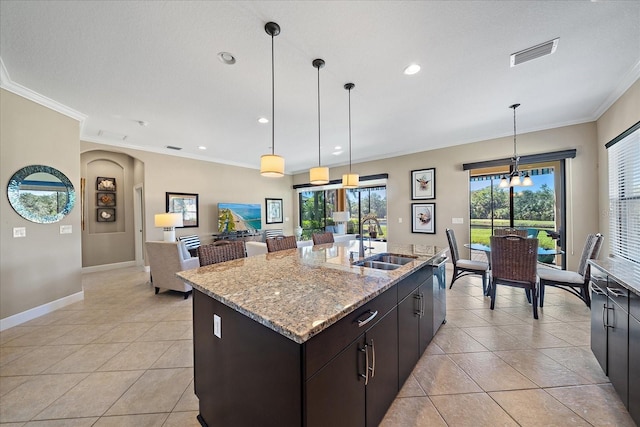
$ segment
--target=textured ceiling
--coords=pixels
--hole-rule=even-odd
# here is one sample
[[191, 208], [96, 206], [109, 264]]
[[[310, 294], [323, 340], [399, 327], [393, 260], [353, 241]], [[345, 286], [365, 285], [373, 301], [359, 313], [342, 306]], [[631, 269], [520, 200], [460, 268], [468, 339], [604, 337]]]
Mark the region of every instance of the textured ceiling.
[[[173, 154], [165, 145], [183, 147], [180, 155], [257, 168], [260, 155], [270, 152], [271, 124], [258, 124], [259, 116], [271, 117], [271, 38], [264, 32], [264, 23], [275, 20], [282, 28], [275, 40], [275, 152], [285, 157], [287, 173], [296, 173], [318, 164], [317, 70], [311, 64], [316, 57], [327, 61], [320, 74], [322, 165], [333, 166], [348, 163], [348, 95], [343, 83], [352, 82], [352, 124], [353, 162], [364, 161], [509, 135], [513, 130], [511, 103], [522, 103], [517, 112], [519, 133], [596, 120], [640, 75], [640, 1], [255, 1], [180, 1], [0, 1], [0, 55], [11, 83], [37, 92], [87, 116], [83, 124], [81, 139]], [[510, 68], [508, 55], [559, 36], [557, 53]], [[234, 65], [225, 65], [215, 57], [221, 51], [231, 52], [238, 59]], [[423, 69], [414, 76], [402, 75], [404, 67], [416, 61]], [[342, 155], [332, 155], [335, 145], [344, 147]], [[523, 154], [535, 151], [535, 147], [519, 147]], [[124, 142], [117, 135], [128, 135]]]

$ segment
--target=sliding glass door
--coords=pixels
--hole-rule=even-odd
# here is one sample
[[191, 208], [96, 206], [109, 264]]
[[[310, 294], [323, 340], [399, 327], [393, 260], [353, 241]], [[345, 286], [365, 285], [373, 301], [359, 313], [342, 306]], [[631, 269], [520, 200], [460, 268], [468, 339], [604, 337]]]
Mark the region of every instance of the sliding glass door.
[[[529, 165], [521, 169], [528, 172], [534, 184], [532, 186], [500, 187], [501, 176], [509, 171], [471, 169], [470, 180], [470, 212], [471, 242], [488, 245], [489, 239], [495, 228], [513, 227], [527, 229], [528, 235], [539, 239], [539, 246], [550, 250], [561, 244], [558, 240], [562, 233], [563, 205], [562, 174], [557, 172], [562, 169], [561, 162], [550, 162], [545, 164]], [[539, 261], [547, 263], [561, 263], [561, 259], [551, 255], [540, 257]]]

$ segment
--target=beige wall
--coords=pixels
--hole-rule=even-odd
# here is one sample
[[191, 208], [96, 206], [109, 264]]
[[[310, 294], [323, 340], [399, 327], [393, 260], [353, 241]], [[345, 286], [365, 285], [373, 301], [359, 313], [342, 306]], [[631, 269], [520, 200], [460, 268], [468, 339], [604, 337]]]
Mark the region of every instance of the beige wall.
[[[154, 227], [154, 214], [165, 212], [166, 207], [165, 192], [194, 193], [199, 194], [199, 228], [176, 228], [176, 236], [195, 234], [199, 235], [203, 243], [211, 241], [211, 234], [217, 231], [217, 204], [221, 202], [258, 203], [263, 207], [263, 228], [279, 228], [284, 229], [285, 234], [293, 234], [297, 213], [292, 204], [292, 176], [274, 179], [261, 177], [258, 170], [251, 169], [125, 148], [117, 148], [100, 144], [81, 141], [81, 151], [87, 154], [95, 150], [116, 152], [126, 154], [145, 167], [140, 168], [144, 190], [144, 214], [146, 235], [144, 240], [163, 240], [163, 230]], [[282, 224], [265, 224], [264, 211], [265, 198], [283, 198], [284, 217], [290, 219]], [[137, 176], [134, 185], [139, 183]]]
[[[37, 224], [23, 219], [12, 209], [7, 198], [7, 184], [11, 176], [21, 167], [37, 164], [50, 166], [59, 170], [69, 178], [79, 195], [80, 183], [79, 138], [79, 123], [75, 120], [0, 88], [0, 187], [2, 191], [0, 203], [0, 318], [2, 319], [62, 298], [81, 292], [81, 245], [79, 200], [68, 216], [54, 224]], [[26, 227], [26, 238], [13, 238], [13, 227]], [[73, 233], [60, 235], [60, 225], [71, 225]]]
[[640, 80], [637, 80], [597, 121], [598, 174], [599, 186], [599, 217], [600, 229], [603, 230], [605, 237], [601, 258], [609, 254], [609, 243], [607, 237], [609, 226], [608, 173], [608, 158], [605, 144], [632, 126], [640, 120]]
[[[362, 175], [389, 173], [387, 191], [388, 203], [388, 225], [390, 240], [396, 242], [423, 244], [447, 247], [445, 228], [453, 228], [460, 243], [469, 242], [469, 175], [461, 166], [465, 163], [512, 157], [512, 137], [506, 137], [363, 163], [353, 165], [352, 170]], [[597, 163], [596, 126], [595, 122], [518, 135], [518, 154], [526, 155], [577, 148], [577, 157], [567, 162], [567, 186], [568, 190], [567, 209], [568, 226], [567, 237], [568, 268], [576, 268], [586, 234], [598, 231], [598, 208], [595, 202], [599, 180], [594, 172]], [[410, 170], [429, 168], [436, 168], [436, 197], [433, 201], [436, 205], [436, 234], [416, 234], [411, 232], [411, 203], [420, 201], [411, 201]], [[330, 169], [330, 179], [339, 179], [348, 167]], [[294, 177], [295, 184], [308, 182], [308, 174], [299, 174]], [[464, 219], [464, 225], [451, 224], [454, 217]]]

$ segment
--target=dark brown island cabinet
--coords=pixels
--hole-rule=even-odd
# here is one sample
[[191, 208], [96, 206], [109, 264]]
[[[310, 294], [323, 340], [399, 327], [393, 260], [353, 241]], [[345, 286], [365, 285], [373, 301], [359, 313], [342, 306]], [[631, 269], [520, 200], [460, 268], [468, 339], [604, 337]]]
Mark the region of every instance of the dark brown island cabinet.
[[[245, 426], [361, 427], [378, 425], [419, 358], [444, 320], [446, 306], [444, 261], [438, 259], [426, 264], [388, 289], [305, 342], [299, 344], [194, 288], [193, 302], [195, 391], [199, 399], [199, 421], [204, 426], [240, 427]], [[214, 315], [225, 319], [221, 339], [214, 335]]]
[[591, 277], [590, 288], [592, 300], [591, 309], [591, 348], [594, 355], [636, 424], [640, 425], [640, 282], [633, 282], [640, 279], [640, 268], [629, 263], [612, 259], [601, 261], [591, 261]]

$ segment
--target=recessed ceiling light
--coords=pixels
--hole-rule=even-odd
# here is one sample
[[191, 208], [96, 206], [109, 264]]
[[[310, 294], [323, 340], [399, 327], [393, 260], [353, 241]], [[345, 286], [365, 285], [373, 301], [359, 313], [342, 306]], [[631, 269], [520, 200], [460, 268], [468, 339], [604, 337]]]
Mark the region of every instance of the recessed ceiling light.
[[202, 150], [206, 150], [208, 148], [205, 146], [198, 146], [198, 149]]
[[420, 65], [416, 64], [411, 64], [405, 68], [403, 72], [404, 72], [405, 75], [413, 75], [419, 72], [421, 68]]
[[260, 117], [258, 120], [259, 123], [264, 124], [269, 123], [269, 120], [268, 119], [264, 117]]
[[340, 146], [336, 146], [335, 145], [334, 150], [342, 150], [342, 147]]
[[223, 63], [229, 65], [235, 64], [236, 60], [234, 56], [231, 53], [227, 52], [219, 52], [217, 55], [218, 59]]

